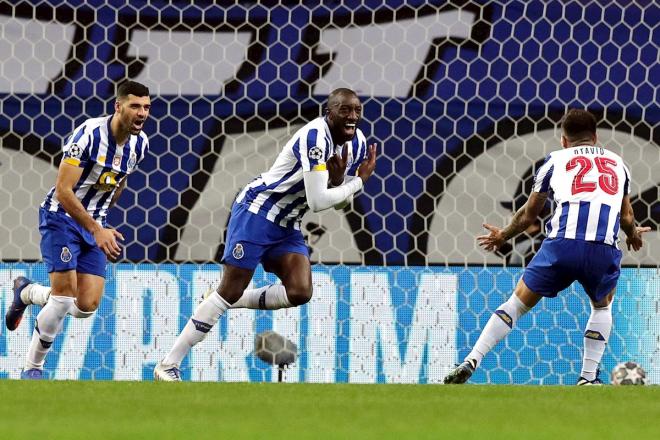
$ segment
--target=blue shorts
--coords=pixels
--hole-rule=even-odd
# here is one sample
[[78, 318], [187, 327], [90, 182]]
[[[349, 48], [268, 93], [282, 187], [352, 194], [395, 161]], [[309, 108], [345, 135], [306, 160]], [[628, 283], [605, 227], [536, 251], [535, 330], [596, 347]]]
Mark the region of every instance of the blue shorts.
[[559, 239], [545, 239], [540, 249], [526, 268], [523, 275], [523, 280], [529, 289], [538, 294], [547, 297], [555, 297], [559, 291], [563, 290], [576, 281], [580, 283], [592, 301], [597, 302], [606, 296], [611, 290], [615, 288], [620, 274], [621, 251], [613, 246], [601, 243], [559, 238]]
[[227, 233], [223, 257], [221, 262], [242, 268], [254, 270], [259, 263], [274, 259], [286, 253], [296, 253], [304, 255], [309, 258], [309, 252], [301, 231], [296, 229], [283, 227], [274, 223], [259, 215], [250, 212], [245, 204], [233, 203]]
[[62, 213], [54, 212], [41, 208], [39, 212], [39, 230], [42, 236], [40, 246], [43, 259], [49, 273], [74, 270], [78, 273], [85, 273], [105, 277], [107, 258], [104, 252], [98, 247], [92, 234], [70, 217]]

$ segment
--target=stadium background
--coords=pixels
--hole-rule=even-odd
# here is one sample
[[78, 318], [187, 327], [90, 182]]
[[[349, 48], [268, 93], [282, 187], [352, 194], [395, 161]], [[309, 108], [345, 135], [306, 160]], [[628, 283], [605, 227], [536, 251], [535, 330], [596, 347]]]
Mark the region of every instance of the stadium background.
[[[474, 239], [483, 220], [500, 225], [509, 219], [528, 183], [534, 164], [558, 146], [556, 123], [568, 106], [587, 107], [598, 115], [600, 142], [623, 155], [633, 173], [633, 199], [637, 220], [654, 228], [642, 253], [628, 254], [615, 310], [615, 329], [602, 365], [607, 371], [619, 360], [641, 361], [654, 383], [660, 382], [658, 305], [660, 301], [658, 177], [660, 173], [658, 89], [659, 7], [652, 2], [397, 2], [213, 2], [152, 2], [148, 5], [110, 1], [0, 2], [1, 43], [0, 100], [0, 237], [2, 313], [11, 300], [11, 279], [24, 272], [44, 283], [47, 277], [39, 261], [36, 209], [55, 177], [63, 139], [83, 120], [110, 111], [115, 83], [128, 76], [149, 85], [153, 95], [152, 117], [146, 128], [152, 151], [109, 218], [127, 238], [123, 263], [109, 267], [107, 295], [94, 320], [68, 322], [47, 361], [51, 378], [148, 379], [152, 365], [166, 352], [191, 311], [197, 295], [218, 277], [218, 268], [208, 264], [221, 252], [228, 210], [238, 188], [271, 163], [286, 138], [311, 118], [318, 116], [328, 92], [339, 85], [355, 88], [364, 103], [363, 131], [381, 146], [376, 174], [349, 210], [307, 216], [303, 223], [315, 263], [315, 299], [300, 309], [273, 312], [231, 311], [184, 365], [184, 375], [195, 380], [273, 380], [272, 369], [250, 355], [254, 334], [270, 327], [294, 339], [302, 350], [299, 364], [286, 376], [288, 381], [359, 382], [437, 382], [474, 341], [494, 308], [509, 295], [532, 240], [518, 242], [511, 255], [487, 255], [476, 249]], [[588, 304], [580, 289], [572, 289], [554, 301], [545, 301], [485, 362], [474, 381], [494, 383], [573, 383], [579, 372], [582, 329], [588, 317]], [[0, 376], [18, 377], [31, 328], [24, 324], [16, 335], [0, 330]], [[274, 280], [258, 271], [255, 286]]]

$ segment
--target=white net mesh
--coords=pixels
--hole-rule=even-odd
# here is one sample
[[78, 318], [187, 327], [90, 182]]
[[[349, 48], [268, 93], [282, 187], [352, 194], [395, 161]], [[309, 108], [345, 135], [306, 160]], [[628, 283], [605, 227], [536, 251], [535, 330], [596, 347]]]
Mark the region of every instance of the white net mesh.
[[[535, 165], [558, 146], [558, 120], [568, 107], [587, 107], [599, 117], [599, 142], [623, 156], [632, 173], [632, 203], [638, 223], [653, 228], [641, 253], [624, 253], [623, 263], [630, 267], [619, 286], [619, 308], [605, 367], [630, 358], [641, 363], [653, 379], [660, 374], [650, 361], [657, 350], [657, 322], [659, 243], [660, 112], [657, 105], [660, 8], [652, 2], [542, 1], [520, 2], [441, 1], [255, 2], [197, 2], [193, 5], [112, 1], [44, 1], [0, 2], [0, 244], [5, 304], [11, 299], [10, 279], [21, 270], [46, 283], [43, 266], [22, 264], [40, 260], [37, 207], [54, 181], [63, 141], [82, 120], [110, 112], [115, 84], [128, 76], [149, 86], [153, 97], [152, 116], [145, 129], [153, 148], [109, 219], [126, 237], [123, 263], [109, 279], [104, 307], [92, 322], [74, 324], [81, 365], [68, 352], [48, 358], [55, 377], [141, 378], [169, 345], [190, 314], [202, 282], [190, 275], [221, 256], [230, 205], [240, 187], [268, 167], [291, 134], [320, 113], [328, 92], [342, 85], [356, 89], [365, 107], [361, 128], [381, 150], [376, 172], [354, 204], [343, 211], [306, 215], [302, 224], [316, 267], [315, 302], [301, 309], [278, 313], [232, 311], [185, 366], [185, 375], [196, 379], [271, 380], [271, 372], [250, 354], [255, 333], [272, 328], [294, 338], [302, 354], [296, 368], [286, 374], [299, 380], [348, 381], [435, 381], [472, 344], [493, 309], [508, 296], [523, 264], [529, 261], [541, 237], [538, 224], [500, 254], [485, 254], [474, 245], [483, 222], [504, 225], [528, 194]], [[580, 288], [558, 300], [546, 302], [499, 351], [489, 357], [475, 381], [545, 383], [571, 382], [579, 371], [581, 334], [589, 309]], [[17, 375], [26, 334], [0, 336], [0, 354], [6, 374]], [[124, 298], [125, 272], [139, 274], [129, 286], [135, 296]], [[426, 288], [426, 283], [454, 283], [452, 288]], [[363, 270], [378, 287], [364, 287]], [[165, 293], [147, 288], [157, 278]], [[254, 285], [275, 280], [259, 273]], [[214, 268], [202, 284], [217, 281]], [[418, 303], [428, 290], [428, 308]], [[129, 362], [121, 359], [143, 353]]]

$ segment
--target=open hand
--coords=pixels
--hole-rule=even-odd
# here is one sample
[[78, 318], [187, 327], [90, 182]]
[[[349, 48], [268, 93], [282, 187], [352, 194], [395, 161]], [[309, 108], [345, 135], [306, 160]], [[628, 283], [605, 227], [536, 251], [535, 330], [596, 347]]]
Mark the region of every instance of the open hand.
[[489, 234], [477, 236], [477, 240], [482, 247], [487, 251], [495, 251], [499, 249], [506, 241], [502, 233], [503, 229], [484, 223], [483, 226], [485, 229], [489, 230]]
[[113, 261], [117, 259], [121, 252], [121, 248], [117, 241], [118, 240], [124, 241], [123, 234], [112, 228], [102, 228], [94, 233], [94, 237], [98, 246], [106, 255], [109, 259]]
[[643, 227], [635, 226], [635, 233], [630, 237], [626, 237], [626, 242], [628, 250], [632, 250], [637, 251], [642, 248], [643, 244], [642, 235], [643, 233], [651, 231], [651, 227]]

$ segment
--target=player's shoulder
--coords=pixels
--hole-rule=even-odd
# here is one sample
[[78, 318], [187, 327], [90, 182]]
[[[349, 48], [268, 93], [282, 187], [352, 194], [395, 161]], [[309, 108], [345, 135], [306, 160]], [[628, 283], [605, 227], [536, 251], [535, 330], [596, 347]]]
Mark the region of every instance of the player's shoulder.
[[324, 147], [329, 140], [329, 129], [324, 117], [321, 116], [312, 120], [303, 126], [296, 134], [295, 138], [304, 138], [308, 147], [312, 146], [310, 142], [317, 146]]
[[320, 133], [325, 133], [328, 128], [327, 122], [323, 116], [313, 119], [303, 126], [302, 130], [308, 132], [312, 130], [316, 130]]
[[102, 117], [89, 118], [84, 121], [80, 126], [80, 127], [84, 127], [89, 130], [91, 130], [96, 129], [96, 128], [105, 126], [108, 122], [108, 120], [109, 116], [100, 116]]
[[136, 136], [138, 136], [138, 140], [141, 142], [144, 147], [147, 147], [149, 143], [149, 140], [147, 135], [144, 131], [140, 131], [140, 133]]

